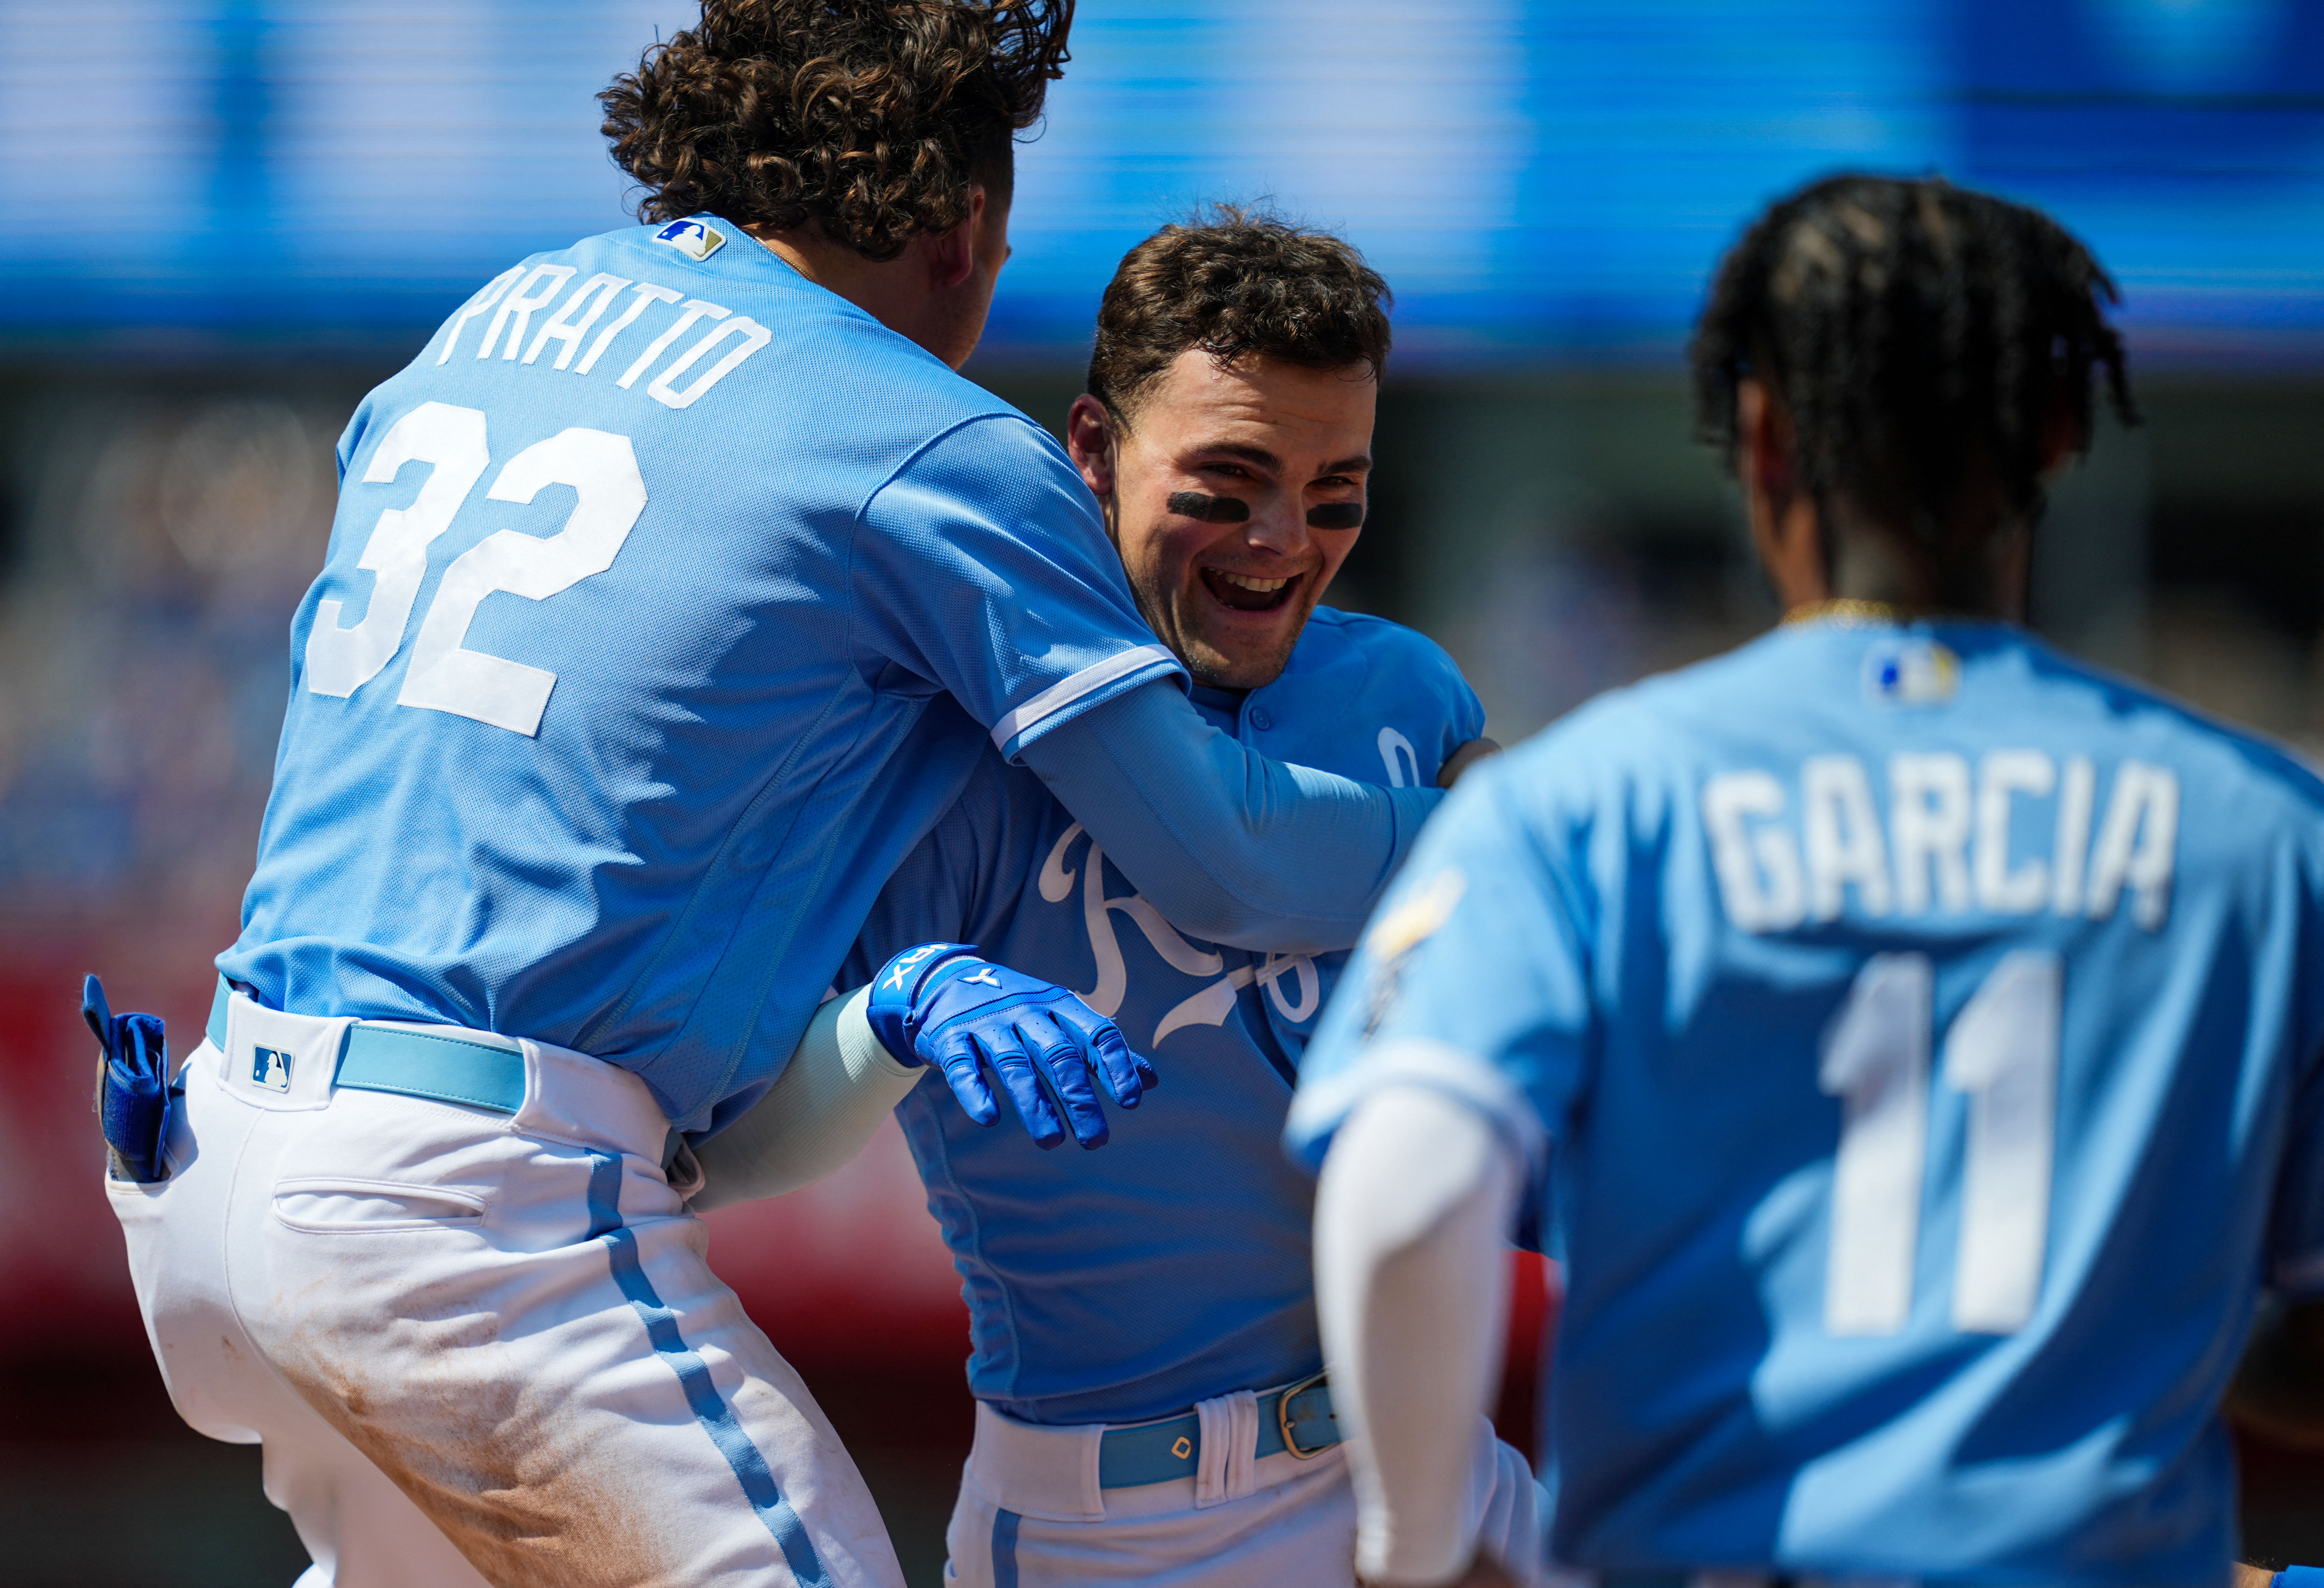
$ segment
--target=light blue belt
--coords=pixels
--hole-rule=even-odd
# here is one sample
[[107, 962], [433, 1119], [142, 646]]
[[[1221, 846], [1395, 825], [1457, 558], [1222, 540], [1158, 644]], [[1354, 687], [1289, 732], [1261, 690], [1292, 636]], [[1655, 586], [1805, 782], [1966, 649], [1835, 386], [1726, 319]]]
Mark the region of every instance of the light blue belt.
[[[472, 1038], [410, 1030], [356, 1020], [346, 1029], [335, 1076], [335, 1085], [402, 1094], [514, 1114], [525, 1100], [526, 1082], [522, 1052]], [[221, 977], [205, 1033], [212, 1044], [226, 1052], [230, 988]]]
[[[1188, 1413], [1159, 1422], [1107, 1429], [1100, 1438], [1099, 1481], [1102, 1489], [1129, 1488], [1195, 1475], [1201, 1460], [1201, 1420], [1199, 1413]], [[1328, 1387], [1321, 1372], [1257, 1400], [1259, 1426], [1255, 1457], [1262, 1458], [1286, 1451], [1305, 1460], [1341, 1442]]]

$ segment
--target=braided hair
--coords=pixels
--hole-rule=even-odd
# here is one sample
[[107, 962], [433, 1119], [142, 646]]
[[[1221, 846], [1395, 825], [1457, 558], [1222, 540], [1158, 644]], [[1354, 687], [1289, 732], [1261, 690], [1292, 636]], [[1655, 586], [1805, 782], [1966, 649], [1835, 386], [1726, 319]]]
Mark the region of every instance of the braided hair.
[[1772, 206], [1722, 262], [1691, 349], [1698, 437], [1735, 464], [1738, 381], [1753, 375], [1779, 393], [1792, 416], [1799, 484], [1818, 503], [1840, 490], [1884, 521], [1909, 526], [1932, 556], [1970, 483], [1997, 485], [2009, 514], [2038, 518], [2043, 504], [2041, 476], [2061, 419], [2070, 421], [2070, 446], [2086, 453], [2092, 431], [2092, 367], [2103, 365], [2112, 406], [2126, 423], [2136, 423], [2119, 338], [2103, 314], [2119, 298], [2113, 282], [2081, 243], [2041, 212], [1943, 182], [1848, 174], [1820, 180]]

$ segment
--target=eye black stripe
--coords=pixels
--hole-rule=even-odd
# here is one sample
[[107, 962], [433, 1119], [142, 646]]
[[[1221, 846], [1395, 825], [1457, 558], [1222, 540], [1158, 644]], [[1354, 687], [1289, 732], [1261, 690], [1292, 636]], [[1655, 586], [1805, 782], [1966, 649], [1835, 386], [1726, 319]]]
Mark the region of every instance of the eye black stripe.
[[1241, 500], [1192, 491], [1179, 491], [1172, 494], [1166, 502], [1167, 510], [1174, 514], [1212, 523], [1234, 523], [1247, 522], [1250, 515], [1249, 504]]
[[1360, 503], [1323, 503], [1310, 509], [1305, 516], [1309, 528], [1337, 531], [1357, 529], [1365, 520], [1365, 506]]

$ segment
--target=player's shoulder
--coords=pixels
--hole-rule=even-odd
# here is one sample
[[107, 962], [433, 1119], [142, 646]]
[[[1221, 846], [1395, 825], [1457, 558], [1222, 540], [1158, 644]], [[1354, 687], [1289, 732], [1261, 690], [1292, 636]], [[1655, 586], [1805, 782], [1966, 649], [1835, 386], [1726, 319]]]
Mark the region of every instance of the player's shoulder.
[[1605, 691], [1540, 730], [1463, 780], [1463, 788], [1490, 770], [1479, 792], [1503, 803], [1510, 818], [1536, 826], [1591, 824], [1605, 819], [1662, 826], [1702, 771], [1765, 731], [1771, 719], [1803, 706], [1802, 680], [1784, 631], [1775, 631], [1714, 657]]
[[1321, 605], [1314, 608], [1286, 668], [1286, 674], [1361, 673], [1468, 698], [1469, 687], [1456, 662], [1439, 644], [1413, 628], [1379, 616]]
[[2023, 665], [2029, 681], [2069, 698], [2080, 697], [2085, 711], [2101, 715], [2123, 745], [2123, 753], [2163, 764], [2234, 802], [2255, 799], [2276, 801], [2282, 814], [2310, 821], [2324, 815], [2324, 779], [2288, 748], [2247, 727], [2225, 721], [2152, 686], [2057, 651], [2028, 635], [2022, 646]]
[[[1511, 770], [1523, 784], [1554, 791], [1583, 783], [1602, 794], [1611, 787], [1679, 782], [1709, 766], [1775, 749], [1880, 743], [1893, 737], [1883, 724], [1935, 743], [1941, 734], [1998, 743], [2017, 734], [2115, 760], [2135, 759], [2166, 768], [2222, 805], [2310, 834], [2324, 834], [2324, 780], [2281, 746], [2251, 731], [2222, 722], [2151, 687], [2060, 652], [2038, 637], [2008, 624], [1980, 623], [1905, 628], [1802, 625], [1780, 628], [1720, 656], [1600, 695], [1511, 752]], [[1904, 695], [1924, 685], [1932, 697], [1921, 708], [1881, 698], [1900, 669]]]
[[1343, 649], [1360, 653], [1377, 663], [1394, 665], [1416, 663], [1458, 677], [1458, 667], [1444, 649], [1418, 631], [1384, 617], [1320, 605], [1314, 609], [1295, 655], [1300, 648]]
[[[844, 298], [814, 282], [738, 226], [706, 213], [680, 221], [622, 227], [579, 239], [565, 248], [530, 255], [477, 290], [537, 303], [539, 319], [549, 319], [569, 300], [576, 309], [593, 282], [616, 282], [605, 302], [586, 312], [593, 328], [610, 327], [632, 306], [640, 315], [626, 337], [648, 340], [662, 324], [693, 312], [705, 333], [747, 325], [774, 346], [740, 362], [720, 384], [783, 399], [778, 402], [724, 400], [715, 410], [723, 422], [747, 429], [779, 423], [845, 437], [847, 452], [887, 466], [955, 428], [989, 420], [997, 447], [1038, 449], [1049, 439], [1027, 416]], [[613, 294], [622, 298], [624, 309], [611, 309]]]
[[1769, 637], [1762, 637], [1719, 656], [1609, 689], [1588, 700], [1515, 748], [1508, 758], [1513, 773], [1531, 780], [1550, 775], [1632, 776], [1705, 744], [1713, 732], [1731, 731], [1738, 712], [1763, 713], [1782, 686], [1771, 674]]

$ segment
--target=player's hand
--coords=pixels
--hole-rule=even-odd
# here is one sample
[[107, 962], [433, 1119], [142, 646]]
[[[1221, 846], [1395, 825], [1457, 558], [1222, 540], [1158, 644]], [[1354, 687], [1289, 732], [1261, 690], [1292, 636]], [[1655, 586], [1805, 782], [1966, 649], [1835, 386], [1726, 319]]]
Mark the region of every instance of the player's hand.
[[1438, 787], [1446, 789], [1452, 789], [1460, 777], [1483, 760], [1502, 752], [1503, 747], [1494, 740], [1481, 736], [1460, 745], [1443, 763], [1437, 777]]
[[929, 943], [898, 955], [874, 978], [868, 1013], [873, 1030], [899, 1063], [938, 1066], [964, 1108], [980, 1126], [995, 1123], [1000, 1111], [984, 1073], [996, 1073], [1028, 1133], [1045, 1149], [1059, 1145], [1070, 1132], [1085, 1149], [1104, 1145], [1110, 1131], [1095, 1088], [1099, 1080], [1119, 1106], [1133, 1109], [1157, 1076], [1149, 1063], [1131, 1051], [1112, 1022], [1097, 1014], [1070, 992], [981, 958], [972, 946]]

